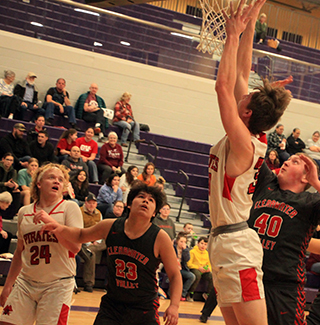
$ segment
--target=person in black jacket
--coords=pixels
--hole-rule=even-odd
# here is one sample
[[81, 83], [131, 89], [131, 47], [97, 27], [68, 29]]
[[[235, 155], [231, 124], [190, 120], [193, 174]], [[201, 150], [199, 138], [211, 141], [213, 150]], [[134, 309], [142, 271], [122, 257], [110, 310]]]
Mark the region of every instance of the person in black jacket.
[[13, 166], [14, 159], [13, 154], [9, 152], [4, 155], [0, 164], [0, 193], [7, 191], [12, 195], [13, 200], [9, 208], [2, 212], [1, 216], [5, 219], [12, 219], [18, 211], [20, 207], [20, 192], [18, 188], [19, 186], [17, 183], [17, 172]]
[[38, 115], [44, 115], [45, 110], [39, 107], [38, 96], [38, 92], [35, 86], [35, 78], [38, 78], [33, 72], [29, 72], [26, 78], [23, 82], [16, 85], [14, 89], [14, 93], [18, 98], [20, 102], [20, 109], [19, 118], [23, 120], [26, 110], [29, 110], [33, 112], [33, 116], [32, 121], [34, 121], [34, 118]]
[[53, 163], [57, 162], [57, 158], [54, 154], [54, 146], [48, 141], [49, 135], [48, 137], [48, 133], [46, 130], [38, 131], [38, 135], [37, 140], [32, 141], [30, 144], [30, 149], [31, 153], [34, 158], [38, 159], [40, 167], [44, 162], [53, 162]]
[[299, 152], [302, 152], [302, 148], [303, 150], [305, 148], [305, 144], [299, 137], [301, 132], [299, 128], [294, 128], [292, 133], [287, 139], [287, 150], [290, 155], [293, 155]]
[[38, 136], [38, 133], [43, 130], [47, 130], [48, 129], [44, 128], [45, 123], [45, 119], [43, 115], [38, 115], [35, 120], [35, 122], [34, 120], [35, 126], [29, 129], [27, 133], [27, 142], [30, 143], [34, 140], [37, 140]]
[[14, 159], [14, 167], [17, 171], [23, 168], [27, 168], [28, 164], [28, 160], [31, 158], [31, 154], [29, 146], [27, 142], [23, 139], [23, 135], [26, 130], [24, 124], [20, 123], [16, 123], [13, 128], [13, 132], [6, 135], [0, 139], [0, 155], [1, 159], [7, 152], [12, 152]]

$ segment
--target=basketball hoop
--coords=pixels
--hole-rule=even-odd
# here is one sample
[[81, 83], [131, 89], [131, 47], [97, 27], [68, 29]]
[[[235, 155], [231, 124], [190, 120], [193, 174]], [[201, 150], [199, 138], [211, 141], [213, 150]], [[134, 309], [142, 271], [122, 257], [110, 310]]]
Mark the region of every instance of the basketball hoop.
[[224, 46], [226, 37], [225, 26], [226, 22], [221, 10], [228, 12], [229, 6], [229, 0], [199, 0], [202, 10], [203, 18], [201, 31], [200, 36], [200, 42], [196, 49], [204, 53], [209, 52], [207, 53], [213, 54], [215, 53], [221, 56], [223, 51]]

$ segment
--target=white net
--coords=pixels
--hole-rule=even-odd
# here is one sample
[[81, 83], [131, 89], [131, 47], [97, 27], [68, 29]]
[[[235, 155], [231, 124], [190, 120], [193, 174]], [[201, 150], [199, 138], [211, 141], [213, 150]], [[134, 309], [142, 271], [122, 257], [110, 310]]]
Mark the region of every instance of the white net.
[[222, 55], [223, 50], [225, 42], [226, 35], [225, 30], [225, 19], [222, 13], [222, 9], [228, 12], [229, 6], [229, 1], [223, 0], [199, 0], [202, 10], [203, 18], [201, 31], [200, 36], [200, 42], [197, 48], [201, 52], [206, 53]]

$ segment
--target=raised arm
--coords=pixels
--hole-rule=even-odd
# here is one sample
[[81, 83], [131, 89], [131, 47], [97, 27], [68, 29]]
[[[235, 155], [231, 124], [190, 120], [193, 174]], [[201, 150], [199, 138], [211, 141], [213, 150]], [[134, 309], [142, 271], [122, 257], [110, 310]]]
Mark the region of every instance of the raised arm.
[[255, 25], [259, 15], [259, 13], [266, 0], [257, 0], [255, 4], [252, 8], [248, 7], [244, 8], [244, 11], [250, 10], [249, 14], [251, 19], [248, 23], [241, 37], [240, 44], [238, 49], [237, 58], [237, 77], [235, 89], [234, 94], [238, 103], [242, 99], [244, 95], [248, 94], [248, 84], [252, 63], [252, 56], [253, 40], [255, 28]]
[[306, 156], [302, 154], [300, 154], [299, 157], [306, 163], [305, 167], [306, 173], [306, 179], [309, 184], [317, 191], [320, 193], [320, 183], [319, 179], [316, 165], [312, 162], [313, 161]]
[[239, 117], [236, 100], [235, 99], [234, 92], [237, 75], [237, 56], [239, 44], [239, 37], [245, 28], [248, 21], [248, 10], [243, 14], [240, 13], [244, 4], [245, 0], [241, 0], [238, 11], [234, 13], [232, 1], [230, 4], [231, 6], [230, 19], [223, 11], [226, 21], [226, 26], [227, 38], [223, 53], [219, 67], [216, 84], [216, 88], [222, 122], [228, 135], [234, 133], [236, 127], [242, 123]]
[[[246, 121], [248, 122], [251, 116], [250, 111], [246, 109], [251, 97], [250, 96], [243, 98], [243, 103], [241, 103], [241, 111], [238, 111], [238, 105], [234, 93], [237, 77], [237, 58], [240, 34], [244, 31], [250, 18], [249, 16], [251, 4], [246, 10], [242, 11], [245, 1], [241, 0], [236, 14], [231, 3], [230, 19], [225, 12], [227, 38], [220, 64], [216, 84], [216, 88], [218, 99], [221, 118], [224, 128], [228, 136], [230, 144], [230, 151], [227, 164], [227, 174], [232, 177], [237, 177], [251, 166], [253, 155], [253, 148], [251, 142], [251, 135], [246, 125]], [[252, 43], [249, 49], [251, 56]], [[241, 113], [241, 119], [239, 115]]]

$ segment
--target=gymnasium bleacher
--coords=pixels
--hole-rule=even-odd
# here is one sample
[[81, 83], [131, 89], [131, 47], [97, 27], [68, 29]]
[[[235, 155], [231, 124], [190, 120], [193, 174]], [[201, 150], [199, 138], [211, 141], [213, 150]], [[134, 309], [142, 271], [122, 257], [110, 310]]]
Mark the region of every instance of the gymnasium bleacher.
[[[198, 43], [198, 38], [190, 39], [176, 36], [165, 30], [151, 26], [146, 26], [140, 23], [102, 14], [98, 17], [88, 15], [84, 13], [74, 11], [74, 7], [64, 4], [39, 0], [29, 3], [17, 0], [0, 2], [0, 28], [3, 30], [95, 52], [180, 72], [215, 80], [219, 62], [212, 59], [211, 55], [200, 53], [196, 50]], [[264, 51], [263, 55], [257, 52], [257, 65], [256, 72], [265, 77], [269, 75], [271, 70], [273, 76], [279, 79], [287, 76], [288, 72], [294, 76], [294, 82], [288, 86], [295, 98], [320, 103], [320, 95], [317, 90], [317, 86], [320, 80], [320, 67], [307, 65], [308, 64], [320, 65], [320, 51], [288, 41], [280, 40], [281, 52], [271, 48], [266, 45], [254, 44], [255, 49]], [[140, 4], [121, 7], [112, 7], [110, 11], [147, 21], [156, 23], [182, 31], [185, 25], [195, 27], [195, 34], [201, 23], [201, 18], [183, 14], [148, 4]], [[303, 61], [306, 65], [295, 62], [287, 62], [278, 55]], [[103, 47], [94, 46], [92, 35], [104, 45]], [[119, 44], [122, 39], [130, 40], [130, 48]], [[34, 26], [30, 24], [31, 20], [40, 23], [45, 27]]]

